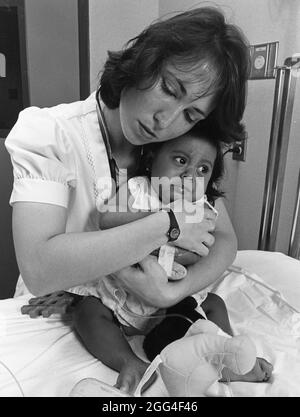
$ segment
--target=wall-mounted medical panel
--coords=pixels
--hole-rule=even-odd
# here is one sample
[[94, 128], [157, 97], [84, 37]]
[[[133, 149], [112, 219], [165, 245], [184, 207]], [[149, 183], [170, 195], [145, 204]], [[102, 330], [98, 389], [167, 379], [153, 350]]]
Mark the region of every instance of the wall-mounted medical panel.
[[253, 45], [250, 46], [251, 62], [250, 76], [249, 79], [258, 79], [275, 78], [275, 68], [277, 64], [277, 59], [279, 42], [272, 42], [268, 43]]

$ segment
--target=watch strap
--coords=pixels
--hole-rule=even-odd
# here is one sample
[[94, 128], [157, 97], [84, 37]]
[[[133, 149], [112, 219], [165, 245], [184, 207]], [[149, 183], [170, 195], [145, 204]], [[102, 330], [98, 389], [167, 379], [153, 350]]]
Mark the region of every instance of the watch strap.
[[172, 209], [167, 209], [169, 210], [166, 210], [169, 216], [170, 224], [169, 230], [168, 230], [167, 234], [168, 238], [168, 242], [177, 240], [180, 234], [180, 229], [175, 215]]

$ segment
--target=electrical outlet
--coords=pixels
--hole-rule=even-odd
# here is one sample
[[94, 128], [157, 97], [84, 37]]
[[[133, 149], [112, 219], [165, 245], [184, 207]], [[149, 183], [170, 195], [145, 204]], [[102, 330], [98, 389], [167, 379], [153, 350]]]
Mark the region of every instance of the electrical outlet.
[[233, 153], [233, 157], [232, 155], [233, 160], [241, 161], [245, 161], [246, 159], [246, 153], [247, 141], [246, 139], [242, 141], [237, 141], [235, 142], [233, 147], [235, 150]]

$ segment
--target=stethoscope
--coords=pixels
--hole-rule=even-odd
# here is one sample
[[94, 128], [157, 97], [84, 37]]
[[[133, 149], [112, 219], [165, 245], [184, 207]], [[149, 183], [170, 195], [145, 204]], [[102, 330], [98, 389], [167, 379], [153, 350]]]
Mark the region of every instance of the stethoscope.
[[108, 129], [105, 120], [99, 97], [100, 93], [100, 92], [99, 88], [96, 93], [96, 101], [97, 103], [96, 108], [98, 120], [99, 127], [102, 135], [106, 150], [110, 169], [111, 177], [115, 182], [116, 188], [116, 192], [118, 191], [119, 187], [119, 169], [117, 165], [116, 161], [113, 156], [110, 144], [110, 137]]

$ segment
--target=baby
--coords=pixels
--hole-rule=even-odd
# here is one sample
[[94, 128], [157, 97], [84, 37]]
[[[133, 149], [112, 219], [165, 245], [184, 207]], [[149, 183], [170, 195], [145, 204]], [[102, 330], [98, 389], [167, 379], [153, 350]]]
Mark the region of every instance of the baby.
[[[85, 296], [75, 307], [74, 318], [75, 327], [83, 342], [90, 352], [108, 366], [120, 372], [116, 386], [124, 391], [133, 392], [146, 369], [148, 364], [135, 355], [124, 335], [145, 334], [144, 350], [150, 361], [168, 344], [184, 336], [191, 324], [201, 318], [207, 318], [216, 324], [230, 336], [232, 332], [225, 304], [221, 298], [214, 294], [201, 291], [194, 296], [188, 297], [166, 311], [159, 311], [156, 307], [147, 304], [123, 288], [120, 282], [111, 275], [92, 283], [88, 286], [76, 287], [75, 292]], [[147, 176], [131, 178], [126, 185], [119, 189], [119, 202], [123, 192], [127, 193], [128, 210], [115, 212], [107, 211], [101, 214], [100, 225], [101, 229], [113, 227], [136, 220], [149, 214], [153, 210], [167, 207], [183, 197], [191, 202], [199, 201], [209, 201], [208, 208], [204, 213], [213, 219], [216, 215], [212, 206], [216, 198], [223, 195], [218, 189], [218, 184], [223, 172], [223, 162], [221, 144], [208, 132], [195, 127], [188, 133], [174, 140], [160, 144], [154, 144], [146, 153], [143, 163]], [[175, 257], [176, 263], [187, 265], [199, 261], [199, 256], [182, 250]], [[265, 360], [264, 367], [257, 361], [254, 377], [247, 374], [248, 380], [257, 380], [260, 370], [263, 378], [268, 379], [271, 373]], [[167, 196], [158, 182], [149, 181], [154, 178], [177, 179], [182, 180], [173, 184]], [[184, 278], [185, 274], [175, 262], [169, 279]], [[203, 188], [202, 194], [196, 186], [201, 177]], [[244, 377], [230, 374], [230, 380]], [[189, 179], [187, 188], [185, 179]], [[205, 199], [203, 195], [204, 189], [206, 194]]]

